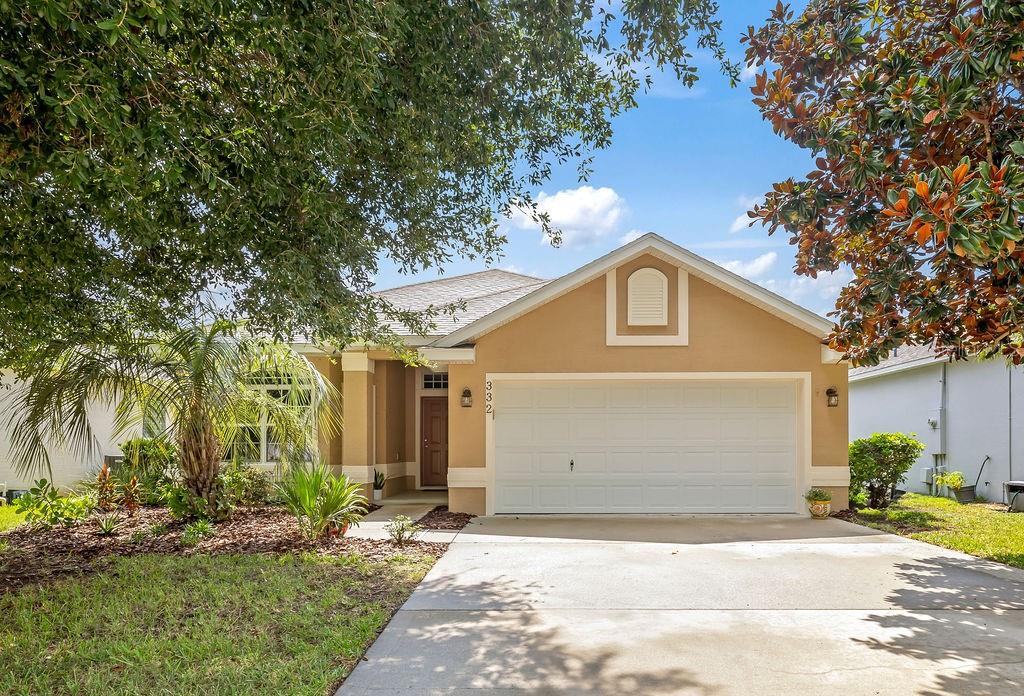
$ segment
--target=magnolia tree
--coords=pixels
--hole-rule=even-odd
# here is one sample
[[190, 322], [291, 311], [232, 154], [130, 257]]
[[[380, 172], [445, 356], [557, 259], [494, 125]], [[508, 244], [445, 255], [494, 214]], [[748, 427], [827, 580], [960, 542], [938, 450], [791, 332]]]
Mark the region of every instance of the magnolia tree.
[[839, 297], [835, 315], [838, 326], [829, 342], [858, 363], [872, 364], [903, 342], [935, 343], [944, 354], [1003, 353], [1017, 363], [1024, 361], [1024, 286], [1022, 282], [1024, 195], [1024, 4], [997, 0], [811, 0], [799, 15], [780, 3], [763, 26], [745, 35], [748, 62], [766, 65], [753, 84], [754, 101], [777, 134], [816, 154], [815, 168], [802, 179], [778, 182], [751, 214], [774, 231], [783, 228], [796, 248], [796, 272], [811, 276], [849, 266], [855, 276]]

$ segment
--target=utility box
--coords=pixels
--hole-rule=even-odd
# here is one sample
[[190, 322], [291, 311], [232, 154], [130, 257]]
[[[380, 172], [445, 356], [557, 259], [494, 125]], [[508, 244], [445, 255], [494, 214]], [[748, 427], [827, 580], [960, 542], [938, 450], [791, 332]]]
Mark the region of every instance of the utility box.
[[1007, 481], [1003, 483], [1004, 491], [1004, 498], [1011, 512], [1024, 512], [1024, 481]]

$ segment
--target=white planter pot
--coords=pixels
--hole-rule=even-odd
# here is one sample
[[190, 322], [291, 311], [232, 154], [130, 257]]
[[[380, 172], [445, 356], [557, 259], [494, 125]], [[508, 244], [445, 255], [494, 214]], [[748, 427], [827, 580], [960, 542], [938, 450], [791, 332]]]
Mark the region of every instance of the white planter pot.
[[373, 489], [373, 501], [380, 501], [383, 497], [383, 489]]

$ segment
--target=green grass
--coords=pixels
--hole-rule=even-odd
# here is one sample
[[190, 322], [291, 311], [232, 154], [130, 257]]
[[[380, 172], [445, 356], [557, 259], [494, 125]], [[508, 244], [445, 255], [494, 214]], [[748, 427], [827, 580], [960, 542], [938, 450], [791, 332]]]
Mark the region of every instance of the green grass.
[[347, 674], [396, 609], [434, 561], [413, 552], [383, 562], [370, 562], [354, 557], [236, 555], [182, 557], [155, 555], [116, 558], [100, 572], [24, 589], [0, 597], [0, 694], [325, 694]]
[[976, 556], [997, 561], [1024, 569], [1024, 513], [1005, 513], [1000, 507], [983, 504], [960, 504], [950, 499], [913, 494], [908, 494], [885, 510], [862, 509], [856, 512], [855, 519], [863, 524]]
[[24, 516], [17, 512], [13, 506], [9, 505], [0, 505], [0, 532], [17, 526], [23, 522]]

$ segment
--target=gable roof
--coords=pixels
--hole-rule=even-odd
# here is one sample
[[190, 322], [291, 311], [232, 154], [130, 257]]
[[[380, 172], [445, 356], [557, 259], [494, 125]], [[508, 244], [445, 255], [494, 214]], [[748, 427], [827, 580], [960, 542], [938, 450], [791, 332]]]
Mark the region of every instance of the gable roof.
[[833, 328], [832, 322], [701, 257], [653, 233], [649, 233], [576, 270], [555, 280], [540, 284], [520, 297], [468, 323], [462, 322], [460, 327], [433, 342], [436, 347], [452, 347], [473, 342], [493, 330], [519, 317], [537, 307], [579, 287], [627, 261], [646, 253], [651, 253], [678, 265], [688, 272], [778, 317], [819, 338], [824, 338]]
[[[549, 282], [543, 279], [500, 269], [489, 269], [484, 271], [420, 282], [379, 291], [373, 294], [386, 300], [398, 309], [409, 310], [425, 310], [430, 307], [439, 308], [457, 303], [465, 303], [454, 315], [447, 313], [438, 314], [432, 320], [436, 327], [434, 337], [442, 336], [485, 316]], [[408, 328], [398, 322], [388, 322], [390, 329], [399, 335], [408, 335]]]

